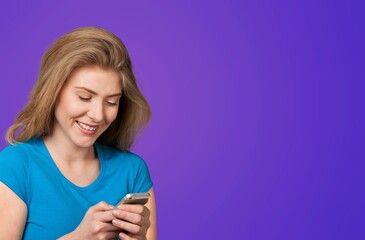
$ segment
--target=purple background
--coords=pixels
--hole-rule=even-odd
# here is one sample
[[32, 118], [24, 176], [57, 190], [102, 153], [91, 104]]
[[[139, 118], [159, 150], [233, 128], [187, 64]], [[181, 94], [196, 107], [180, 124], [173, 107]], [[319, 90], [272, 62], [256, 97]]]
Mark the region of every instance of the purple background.
[[[158, 232], [161, 239], [365, 239], [364, 146], [364, 12], [364, 5], [358, 1], [270, 1], [266, 0], [244, 1], [122, 1], [62, 1], [58, 3], [19, 1], [0, 6], [1, 38], [1, 75], [0, 106], [2, 110], [0, 132], [3, 136], [17, 113], [23, 106], [37, 75], [39, 63], [44, 51], [61, 35], [77, 27], [94, 25], [108, 29], [116, 34], [125, 42], [134, 63], [135, 72], [140, 85], [153, 110], [153, 116], [150, 126], [139, 139], [133, 150], [144, 158], [149, 165], [157, 195], [158, 217]], [[2, 140], [0, 148], [7, 144]]]

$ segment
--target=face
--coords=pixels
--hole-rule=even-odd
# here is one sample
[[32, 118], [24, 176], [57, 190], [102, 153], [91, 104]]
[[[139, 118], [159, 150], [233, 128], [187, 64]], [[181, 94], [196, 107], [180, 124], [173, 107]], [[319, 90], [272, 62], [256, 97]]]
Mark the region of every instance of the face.
[[52, 131], [51, 137], [56, 139], [61, 144], [70, 144], [75, 147], [89, 147], [93, 145], [97, 139], [110, 125], [116, 118], [118, 111], [119, 102], [122, 92], [121, 80], [116, 72], [112, 70], [107, 70], [95, 66], [91, 67], [84, 67], [74, 71], [62, 89], [55, 107], [55, 122]]

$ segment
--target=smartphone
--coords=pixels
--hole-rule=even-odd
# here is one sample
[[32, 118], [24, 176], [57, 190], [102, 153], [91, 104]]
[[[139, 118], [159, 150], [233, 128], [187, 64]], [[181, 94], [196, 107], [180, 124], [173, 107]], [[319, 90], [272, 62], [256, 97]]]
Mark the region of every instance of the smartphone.
[[145, 193], [130, 193], [125, 196], [118, 204], [139, 204], [143, 205], [147, 203], [150, 196], [151, 195], [147, 192]]

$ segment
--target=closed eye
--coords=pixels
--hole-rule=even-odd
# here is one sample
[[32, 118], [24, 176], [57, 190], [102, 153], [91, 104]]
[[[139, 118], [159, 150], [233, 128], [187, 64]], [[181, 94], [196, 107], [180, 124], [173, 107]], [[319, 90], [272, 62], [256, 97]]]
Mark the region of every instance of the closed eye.
[[116, 102], [106, 101], [107, 104], [111, 106], [117, 106], [119, 102], [120, 101]]
[[91, 100], [91, 97], [85, 96], [79, 96], [80, 100], [84, 101], [88, 101]]

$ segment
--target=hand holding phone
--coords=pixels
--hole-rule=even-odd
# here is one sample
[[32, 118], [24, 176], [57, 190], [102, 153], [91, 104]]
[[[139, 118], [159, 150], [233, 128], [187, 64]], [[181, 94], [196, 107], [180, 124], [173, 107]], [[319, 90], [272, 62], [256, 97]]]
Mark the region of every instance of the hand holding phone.
[[[150, 222], [149, 218], [150, 214], [148, 208], [142, 205], [147, 204], [149, 197], [150, 199], [150, 195], [147, 191], [146, 193], [129, 193], [118, 203], [117, 207], [117, 211], [113, 211], [113, 214], [116, 219], [113, 219], [112, 224], [122, 230], [119, 234], [119, 237], [127, 239], [131, 235], [138, 237], [145, 237], [147, 230], [150, 226]], [[140, 229], [137, 232], [136, 229]], [[139, 215], [139, 217], [136, 216]]]

